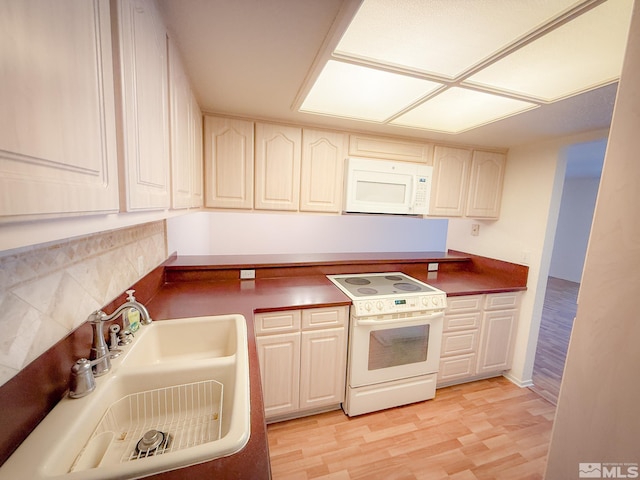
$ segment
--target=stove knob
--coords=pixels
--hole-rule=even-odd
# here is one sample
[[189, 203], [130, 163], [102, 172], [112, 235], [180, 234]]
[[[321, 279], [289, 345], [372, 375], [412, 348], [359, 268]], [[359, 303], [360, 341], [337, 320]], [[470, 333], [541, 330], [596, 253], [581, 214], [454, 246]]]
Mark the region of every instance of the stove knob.
[[423, 305], [427, 306], [428, 304], [428, 297], [422, 297], [422, 299], [421, 300]]
[[384, 305], [383, 305], [382, 301], [378, 301], [376, 304], [376, 306], [378, 310], [382, 310]]
[[366, 302], [364, 306], [366, 311], [370, 311], [372, 308], [372, 306], [370, 302]]

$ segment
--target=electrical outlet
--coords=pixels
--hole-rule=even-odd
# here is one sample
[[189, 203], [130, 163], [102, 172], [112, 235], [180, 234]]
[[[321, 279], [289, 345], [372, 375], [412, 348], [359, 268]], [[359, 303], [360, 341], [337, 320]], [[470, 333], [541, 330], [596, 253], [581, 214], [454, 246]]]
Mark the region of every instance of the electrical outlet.
[[240, 279], [255, 279], [255, 270], [253, 269], [249, 269], [245, 270], [240, 270]]
[[472, 224], [471, 227], [471, 235], [473, 236], [477, 236], [479, 235], [479, 231], [480, 225], [478, 224]]
[[428, 272], [438, 271], [439, 264], [437, 263], [428, 263]]

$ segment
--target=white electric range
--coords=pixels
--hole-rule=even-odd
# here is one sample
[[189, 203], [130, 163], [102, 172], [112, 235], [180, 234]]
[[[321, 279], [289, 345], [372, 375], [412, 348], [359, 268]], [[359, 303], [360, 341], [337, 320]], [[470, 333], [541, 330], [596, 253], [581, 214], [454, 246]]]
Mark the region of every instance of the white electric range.
[[441, 346], [444, 310], [446, 306], [446, 293], [401, 272], [331, 275], [326, 276], [352, 300], [349, 333], [347, 388], [343, 410], [351, 416], [434, 398]]

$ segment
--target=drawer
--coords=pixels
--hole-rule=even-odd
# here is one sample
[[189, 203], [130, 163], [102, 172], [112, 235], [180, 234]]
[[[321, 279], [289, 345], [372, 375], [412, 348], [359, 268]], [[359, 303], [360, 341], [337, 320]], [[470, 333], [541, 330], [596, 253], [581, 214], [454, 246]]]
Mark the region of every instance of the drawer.
[[451, 332], [443, 334], [442, 340], [441, 357], [456, 355], [475, 353], [477, 349], [479, 338], [479, 329], [474, 329], [476, 330], [461, 332]]
[[445, 314], [449, 313], [453, 314], [477, 311], [481, 310], [483, 302], [484, 295], [466, 295], [462, 296], [447, 297], [447, 307], [445, 310]]
[[451, 381], [464, 379], [475, 375], [476, 354], [469, 354], [454, 357], [441, 359], [438, 374], [438, 383], [442, 383]]
[[484, 305], [485, 310], [499, 310], [514, 309], [518, 307], [519, 299], [520, 297], [519, 292], [505, 292], [507, 293], [491, 294], [486, 295], [485, 306]]
[[300, 331], [301, 321], [301, 314], [300, 310], [291, 310], [289, 311], [284, 311], [261, 313], [256, 313], [254, 316], [254, 326], [256, 335], [274, 334], [294, 332]]
[[337, 307], [315, 308], [302, 310], [302, 328], [306, 330], [311, 329], [324, 328], [341, 327], [345, 326], [348, 316], [349, 306], [341, 306]]
[[457, 315], [452, 315], [446, 314], [444, 318], [443, 329], [444, 332], [451, 331], [475, 329], [479, 328], [481, 321], [481, 312], [480, 311], [472, 313]]

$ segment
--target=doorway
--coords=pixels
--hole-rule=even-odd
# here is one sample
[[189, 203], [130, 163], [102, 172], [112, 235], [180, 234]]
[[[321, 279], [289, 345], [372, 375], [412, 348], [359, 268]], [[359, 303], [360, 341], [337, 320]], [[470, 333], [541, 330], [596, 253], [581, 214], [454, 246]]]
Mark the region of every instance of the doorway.
[[532, 389], [556, 405], [561, 383], [570, 335], [577, 308], [577, 301], [581, 278], [605, 153], [607, 138], [596, 141], [571, 145], [566, 151], [567, 160], [561, 201], [549, 272], [535, 357], [532, 377], [534, 385]]

